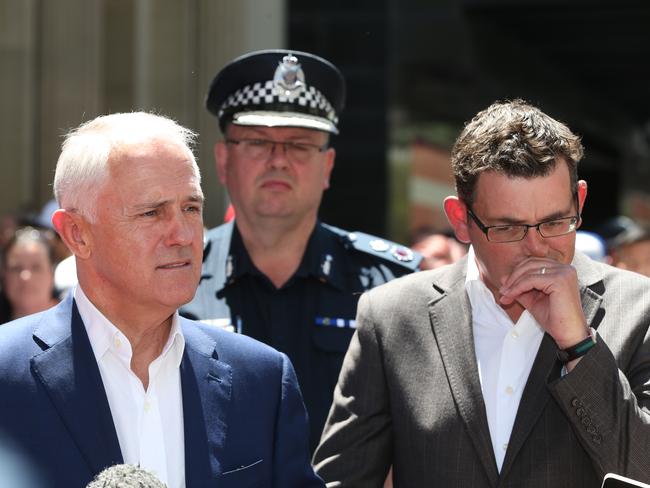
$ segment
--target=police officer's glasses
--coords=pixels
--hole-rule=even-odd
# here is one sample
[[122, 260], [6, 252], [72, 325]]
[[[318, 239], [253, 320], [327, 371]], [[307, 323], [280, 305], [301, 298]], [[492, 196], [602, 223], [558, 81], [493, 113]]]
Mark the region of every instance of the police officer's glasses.
[[556, 237], [568, 234], [575, 231], [580, 220], [579, 215], [540, 222], [536, 224], [518, 224], [487, 226], [482, 223], [468, 205], [467, 207], [467, 213], [477, 225], [481, 231], [485, 234], [488, 241], [500, 243], [514, 242], [523, 240], [530, 228], [535, 228], [543, 238], [547, 238]]
[[294, 162], [307, 162], [311, 160], [318, 154], [327, 150], [328, 145], [319, 146], [315, 144], [301, 142], [283, 141], [276, 141], [264, 139], [227, 139], [225, 143], [229, 144], [238, 145], [241, 149], [243, 156], [249, 159], [259, 161], [268, 160], [274, 152], [277, 145], [283, 146], [284, 153], [288, 159]]

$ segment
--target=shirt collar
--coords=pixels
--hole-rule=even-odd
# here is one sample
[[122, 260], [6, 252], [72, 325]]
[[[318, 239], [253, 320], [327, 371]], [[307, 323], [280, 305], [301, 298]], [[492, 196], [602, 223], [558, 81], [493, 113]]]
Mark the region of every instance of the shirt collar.
[[318, 220], [316, 225], [308, 241], [303, 258], [295, 275], [299, 277], [313, 277], [324, 283], [327, 283], [337, 288], [341, 289], [345, 289], [345, 272], [346, 258], [344, 252], [344, 247], [341, 242], [341, 236], [333, 232], [325, 226]]
[[[302, 259], [293, 277], [304, 277], [311, 276], [340, 288], [344, 287], [344, 275], [343, 271], [344, 259], [340, 252], [341, 247], [338, 241], [338, 236], [327, 230], [318, 220], [309, 238]], [[253, 263], [244, 244], [236, 225], [233, 229], [230, 249], [226, 264], [226, 286], [247, 274], [258, 276], [264, 276]], [[291, 283], [291, 278], [287, 283]]]
[[[125, 335], [98, 310], [83, 291], [79, 283], [73, 291], [76, 304], [85, 327], [95, 357], [98, 363], [109, 350], [113, 350], [117, 355], [130, 362], [132, 352], [130, 343]], [[173, 314], [170, 333], [159, 357], [168, 358], [175, 366], [179, 366], [184, 352], [185, 342], [180, 323], [178, 311]]]
[[473, 281], [481, 281], [480, 276], [479, 270], [475, 260], [475, 254], [472, 246], [470, 245], [468, 250], [467, 257], [467, 262], [466, 283], [469, 283]]
[[465, 284], [466, 290], [469, 296], [473, 308], [480, 302], [494, 310], [498, 309], [498, 312], [507, 315], [503, 309], [496, 303], [493, 293], [487, 286], [482, 279], [479, 271], [473, 246], [470, 245], [467, 255], [467, 268]]

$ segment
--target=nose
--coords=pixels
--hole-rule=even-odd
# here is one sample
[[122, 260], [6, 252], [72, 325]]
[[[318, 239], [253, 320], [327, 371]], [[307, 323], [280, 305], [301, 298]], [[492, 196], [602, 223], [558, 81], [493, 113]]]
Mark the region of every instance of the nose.
[[20, 271], [19, 278], [23, 281], [27, 281], [31, 279], [32, 275], [31, 271], [27, 269], [24, 269]]
[[276, 142], [274, 141], [267, 163], [269, 167], [280, 169], [286, 168], [288, 166], [287, 147], [285, 143], [281, 142]]
[[182, 210], [177, 211], [170, 218], [166, 242], [168, 246], [188, 246], [197, 238], [195, 229], [196, 225], [195, 223], [191, 222], [189, 216], [185, 214]]
[[544, 237], [543, 238], [536, 227], [530, 227], [523, 241], [525, 246], [528, 251], [529, 255], [535, 257], [546, 257], [548, 250], [548, 243]]

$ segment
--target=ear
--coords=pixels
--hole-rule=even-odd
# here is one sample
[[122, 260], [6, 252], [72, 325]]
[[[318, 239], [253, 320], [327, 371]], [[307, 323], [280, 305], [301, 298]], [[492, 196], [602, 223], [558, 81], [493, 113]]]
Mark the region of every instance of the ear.
[[334, 165], [335, 160], [336, 152], [334, 148], [328, 148], [325, 154], [326, 160], [325, 158], [324, 176], [323, 189], [325, 190], [330, 187], [330, 181], [331, 175]]
[[444, 199], [444, 209], [448, 220], [455, 233], [457, 239], [461, 242], [466, 243], [470, 243], [471, 240], [468, 228], [467, 213], [466, 205], [456, 196], [450, 196]]
[[227, 181], [227, 174], [228, 154], [227, 147], [225, 142], [217, 142], [214, 147], [214, 154], [216, 166], [217, 175], [220, 182], [222, 184], [225, 186]]
[[578, 197], [579, 207], [579, 214], [582, 214], [584, 206], [585, 201], [587, 196], [587, 185], [586, 181], [582, 180], [579, 180], [577, 184]]
[[82, 215], [63, 209], [57, 209], [52, 216], [52, 222], [55, 229], [69, 250], [77, 257], [83, 259], [87, 259], [91, 255], [90, 234], [87, 222]]

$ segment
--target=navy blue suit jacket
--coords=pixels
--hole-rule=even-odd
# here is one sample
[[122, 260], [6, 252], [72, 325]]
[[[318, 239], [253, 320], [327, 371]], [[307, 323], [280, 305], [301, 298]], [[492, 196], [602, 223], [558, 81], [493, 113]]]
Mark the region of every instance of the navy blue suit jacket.
[[[181, 374], [184, 422], [186, 487], [190, 488], [214, 486], [224, 487], [322, 487], [323, 483], [314, 474], [309, 462], [307, 417], [292, 366], [286, 356], [254, 340], [181, 318], [181, 324], [186, 343], [180, 368]], [[123, 461], [115, 428], [97, 364], [83, 322], [71, 297], [52, 309], [0, 326], [0, 433], [19, 449], [52, 487], [70, 488], [83, 487], [99, 472], [106, 467]]]

